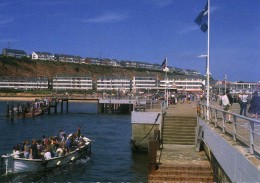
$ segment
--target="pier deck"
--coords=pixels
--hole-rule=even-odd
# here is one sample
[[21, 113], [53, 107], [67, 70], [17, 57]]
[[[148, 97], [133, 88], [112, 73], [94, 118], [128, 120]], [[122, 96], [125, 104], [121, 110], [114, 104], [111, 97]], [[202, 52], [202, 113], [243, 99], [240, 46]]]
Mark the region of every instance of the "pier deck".
[[[149, 175], [148, 181], [149, 183], [158, 182], [175, 182], [190, 181], [209, 182], [213, 182], [212, 172], [210, 167], [210, 163], [204, 151], [198, 152], [195, 148], [194, 144], [178, 144], [173, 142], [169, 143], [165, 142], [164, 141], [162, 149], [157, 152], [158, 169], [154, 172]], [[196, 102], [189, 103], [179, 103], [176, 105], [170, 105], [166, 111], [166, 118], [170, 118], [170, 121], [168, 123], [175, 121], [175, 119], [187, 118], [194, 118], [194, 125], [196, 122]], [[187, 123], [184, 119], [182, 123]], [[194, 142], [195, 144], [195, 135], [194, 137]]]

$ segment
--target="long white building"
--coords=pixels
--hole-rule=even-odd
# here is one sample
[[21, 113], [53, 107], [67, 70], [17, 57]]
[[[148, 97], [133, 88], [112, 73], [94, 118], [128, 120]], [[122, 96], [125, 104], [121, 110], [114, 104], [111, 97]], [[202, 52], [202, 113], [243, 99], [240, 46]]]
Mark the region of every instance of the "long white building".
[[92, 77], [67, 76], [56, 76], [53, 80], [52, 85], [54, 90], [92, 90], [93, 87], [92, 86], [93, 80], [92, 82]]

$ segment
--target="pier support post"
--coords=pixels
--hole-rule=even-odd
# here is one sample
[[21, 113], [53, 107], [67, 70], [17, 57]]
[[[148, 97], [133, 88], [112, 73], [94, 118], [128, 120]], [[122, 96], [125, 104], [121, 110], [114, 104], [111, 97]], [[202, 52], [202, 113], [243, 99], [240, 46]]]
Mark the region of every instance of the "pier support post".
[[12, 100], [11, 109], [11, 121], [14, 121], [14, 105]]
[[67, 100], [66, 111], [66, 113], [69, 113], [69, 100]]
[[17, 106], [17, 116], [21, 115], [20, 114], [20, 103], [18, 103]]
[[149, 162], [148, 166], [149, 168], [148, 171], [149, 169], [149, 174], [154, 173], [154, 172], [156, 169], [156, 162], [157, 148], [158, 146], [156, 141], [155, 140], [151, 140], [150, 142], [149, 140], [148, 155], [148, 164]]
[[22, 116], [24, 120], [25, 118], [26, 108], [24, 104], [22, 106]]
[[61, 113], [63, 113], [63, 100], [61, 100]]
[[7, 101], [7, 106], [6, 117], [9, 117], [10, 115], [10, 107], [8, 102]]
[[32, 110], [32, 116], [34, 119], [35, 115], [35, 102], [33, 102], [32, 105], [33, 105]]
[[57, 99], [55, 99], [55, 107], [54, 105], [55, 110], [55, 114], [57, 114]]

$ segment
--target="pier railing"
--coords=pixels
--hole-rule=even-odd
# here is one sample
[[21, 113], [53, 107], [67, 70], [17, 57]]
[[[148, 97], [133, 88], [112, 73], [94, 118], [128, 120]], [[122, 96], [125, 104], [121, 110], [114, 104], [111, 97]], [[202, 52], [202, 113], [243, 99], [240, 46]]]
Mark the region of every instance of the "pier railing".
[[254, 155], [259, 158], [260, 156], [260, 120], [253, 118], [246, 117], [241, 115], [215, 108], [216, 107], [210, 106], [208, 107], [209, 113], [209, 120], [207, 120], [207, 106], [204, 104], [199, 103], [197, 107], [198, 117], [205, 120], [206, 121], [208, 125], [212, 124], [217, 128], [221, 129], [223, 134], [226, 134], [232, 137], [233, 141], [238, 142], [244, 146], [251, 155]]

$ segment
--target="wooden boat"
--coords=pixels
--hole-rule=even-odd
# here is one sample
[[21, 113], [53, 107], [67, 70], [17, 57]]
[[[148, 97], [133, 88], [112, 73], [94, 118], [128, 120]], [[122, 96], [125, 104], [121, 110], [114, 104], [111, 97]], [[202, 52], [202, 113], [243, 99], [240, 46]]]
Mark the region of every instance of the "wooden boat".
[[59, 157], [54, 157], [50, 159], [47, 160], [43, 159], [34, 159], [20, 158], [19, 155], [23, 153], [17, 153], [2, 155], [2, 158], [5, 158], [6, 174], [13, 173], [35, 172], [43, 171], [45, 171], [43, 170], [54, 168], [60, 166], [65, 165], [78, 159], [83, 158], [88, 156], [91, 150], [91, 140], [85, 137], [81, 138], [84, 142], [81, 146], [74, 150], [69, 153]]

